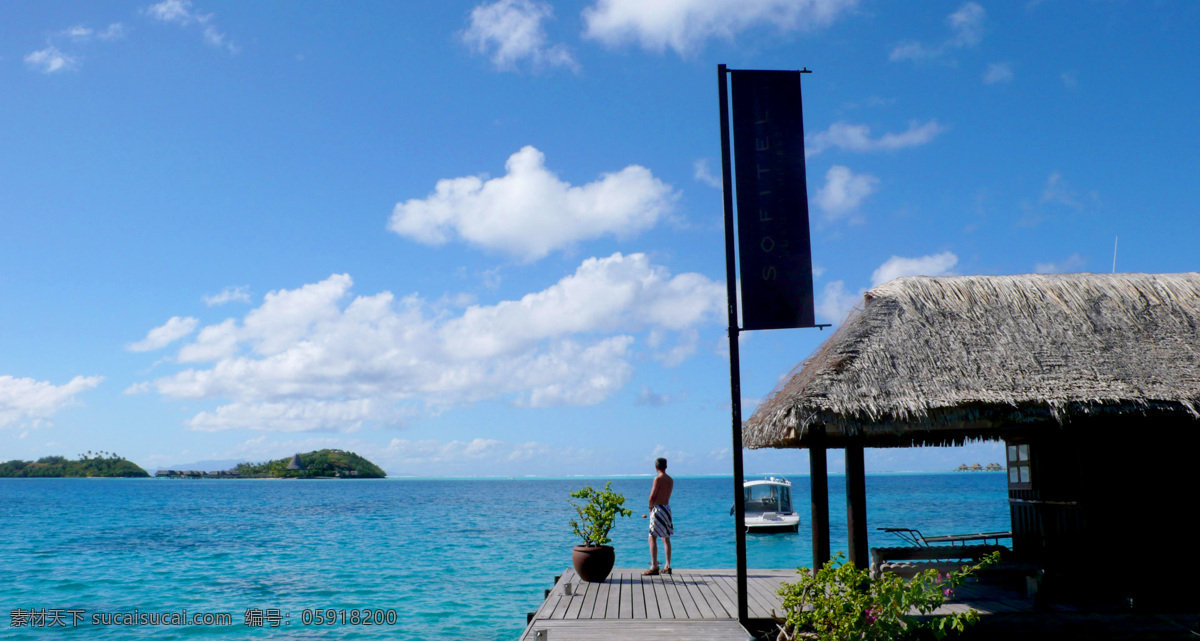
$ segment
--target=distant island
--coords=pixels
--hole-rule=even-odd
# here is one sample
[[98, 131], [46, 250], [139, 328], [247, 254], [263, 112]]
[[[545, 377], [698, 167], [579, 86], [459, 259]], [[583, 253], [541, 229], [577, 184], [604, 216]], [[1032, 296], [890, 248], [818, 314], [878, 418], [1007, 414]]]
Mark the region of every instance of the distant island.
[[370, 461], [352, 452], [334, 449], [324, 449], [305, 453], [298, 453], [290, 457], [259, 463], [240, 463], [231, 470], [206, 472], [187, 470], [160, 470], [154, 475], [158, 478], [187, 479], [285, 478], [313, 479], [328, 478], [385, 478], [387, 473]]
[[80, 454], [78, 460], [69, 460], [63, 456], [47, 456], [34, 461], [12, 460], [0, 464], [0, 477], [69, 477], [80, 478], [103, 477], [134, 478], [151, 476], [143, 468], [113, 453], [100, 451], [94, 454], [90, 451], [85, 454]]

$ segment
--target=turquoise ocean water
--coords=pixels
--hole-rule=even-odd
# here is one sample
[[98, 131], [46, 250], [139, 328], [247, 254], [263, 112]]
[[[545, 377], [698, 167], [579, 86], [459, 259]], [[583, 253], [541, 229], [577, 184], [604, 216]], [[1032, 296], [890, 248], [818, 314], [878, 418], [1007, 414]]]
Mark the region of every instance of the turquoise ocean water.
[[[543, 591], [570, 563], [569, 492], [585, 485], [602, 486], [605, 479], [315, 481], [56, 479], [0, 479], [1, 639], [88, 638], [111, 639], [142, 638], [479, 639], [512, 641], [524, 628], [525, 614], [540, 606]], [[897, 541], [874, 527], [917, 527], [927, 534], [1009, 529], [1005, 479], [1003, 473], [873, 474], [866, 477], [871, 545]], [[727, 477], [679, 478], [674, 495], [674, 567], [733, 567], [732, 480]], [[807, 477], [794, 476], [794, 501], [803, 518], [799, 534], [750, 535], [747, 543], [749, 567], [788, 568], [811, 564]], [[627, 496], [635, 517], [620, 519], [612, 534], [619, 568], [647, 566], [645, 504], [650, 478], [614, 478], [612, 487]], [[93, 625], [93, 615], [178, 612], [230, 614], [232, 626]], [[305, 610], [379, 609], [385, 622], [395, 612], [393, 625], [304, 625]], [[846, 549], [844, 477], [829, 478], [833, 549]], [[12, 627], [14, 611], [62, 610], [67, 627]], [[280, 626], [247, 627], [246, 610], [279, 610]], [[70, 609], [83, 614], [74, 628]]]

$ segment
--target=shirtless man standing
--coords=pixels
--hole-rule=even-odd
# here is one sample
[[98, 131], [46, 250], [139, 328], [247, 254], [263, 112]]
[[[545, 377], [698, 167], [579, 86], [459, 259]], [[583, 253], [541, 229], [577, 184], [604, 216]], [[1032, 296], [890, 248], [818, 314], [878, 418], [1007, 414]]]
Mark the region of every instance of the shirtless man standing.
[[643, 572], [643, 575], [660, 575], [657, 553], [657, 538], [663, 538], [666, 559], [666, 563], [660, 571], [664, 574], [671, 574], [671, 543], [670, 538], [673, 533], [673, 525], [669, 502], [673, 488], [673, 478], [666, 473], [667, 463], [666, 458], [658, 458], [655, 463], [657, 474], [653, 482], [649, 500], [649, 543], [652, 565], [651, 569]]

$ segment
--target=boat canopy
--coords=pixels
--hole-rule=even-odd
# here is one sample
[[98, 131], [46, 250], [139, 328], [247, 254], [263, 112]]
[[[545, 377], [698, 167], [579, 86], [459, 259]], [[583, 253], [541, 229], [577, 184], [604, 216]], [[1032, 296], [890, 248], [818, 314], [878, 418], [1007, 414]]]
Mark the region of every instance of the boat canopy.
[[790, 492], [790, 486], [775, 482], [766, 481], [748, 484], [744, 487], [745, 497], [745, 513], [762, 512], [773, 512], [788, 513], [792, 512], [792, 506]]

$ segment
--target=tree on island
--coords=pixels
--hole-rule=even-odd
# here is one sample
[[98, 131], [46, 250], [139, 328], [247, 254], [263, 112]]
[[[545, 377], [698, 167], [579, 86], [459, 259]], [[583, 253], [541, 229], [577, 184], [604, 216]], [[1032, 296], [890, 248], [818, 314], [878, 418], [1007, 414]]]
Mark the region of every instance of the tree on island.
[[[373, 463], [355, 453], [336, 449], [322, 449], [285, 458], [259, 463], [240, 463], [234, 470], [243, 477], [258, 478], [385, 478], [387, 473]], [[295, 457], [299, 458], [302, 469], [288, 469]]]
[[47, 456], [34, 461], [13, 460], [0, 464], [0, 477], [117, 477], [130, 478], [150, 476], [144, 469], [116, 454], [102, 451], [93, 456], [90, 450], [85, 454], [80, 454], [78, 460], [72, 461], [63, 456]]

